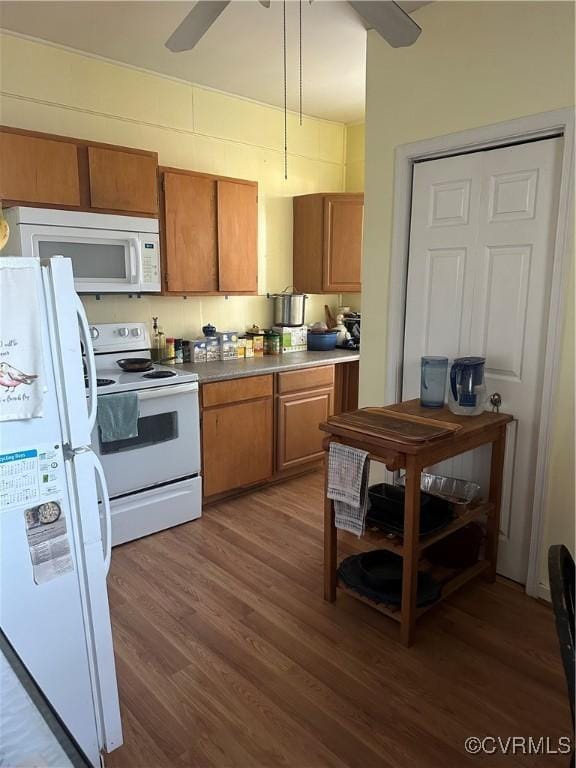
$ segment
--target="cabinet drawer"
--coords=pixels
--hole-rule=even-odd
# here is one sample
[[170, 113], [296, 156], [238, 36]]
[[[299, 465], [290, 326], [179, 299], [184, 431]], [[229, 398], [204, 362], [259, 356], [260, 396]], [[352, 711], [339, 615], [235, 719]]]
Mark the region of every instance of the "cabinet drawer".
[[281, 373], [278, 374], [278, 393], [282, 394], [311, 389], [318, 387], [326, 387], [333, 386], [334, 382], [334, 365], [323, 366]]
[[271, 374], [209, 383], [202, 385], [202, 403], [204, 408], [257, 399], [272, 397], [273, 391], [273, 380]]

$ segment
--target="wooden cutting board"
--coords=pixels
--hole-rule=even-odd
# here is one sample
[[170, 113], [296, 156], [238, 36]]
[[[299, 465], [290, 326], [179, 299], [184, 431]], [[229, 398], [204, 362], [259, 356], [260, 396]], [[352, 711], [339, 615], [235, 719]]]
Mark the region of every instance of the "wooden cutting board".
[[329, 418], [327, 423], [343, 429], [361, 433], [365, 435], [397, 442], [426, 442], [451, 435], [461, 429], [460, 425], [442, 421], [409, 414], [401, 414], [384, 408], [368, 407]]

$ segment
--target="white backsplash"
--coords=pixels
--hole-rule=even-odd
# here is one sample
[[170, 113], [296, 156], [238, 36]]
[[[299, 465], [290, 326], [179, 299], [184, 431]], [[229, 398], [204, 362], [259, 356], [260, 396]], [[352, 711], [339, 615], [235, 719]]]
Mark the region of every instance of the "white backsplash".
[[[211, 322], [220, 330], [244, 331], [254, 324], [264, 328], [271, 326], [273, 318], [273, 301], [263, 296], [197, 297], [149, 296], [133, 297], [113, 295], [103, 295], [99, 300], [94, 296], [83, 296], [82, 298], [90, 323], [121, 322], [147, 322], [151, 328], [153, 316], [158, 316], [161, 327], [167, 335], [185, 338], [195, 338], [202, 335], [201, 327]], [[340, 304], [340, 297], [336, 295], [310, 295], [306, 305], [306, 322], [310, 324], [324, 319], [324, 305], [328, 303], [333, 313]], [[355, 309], [358, 305], [351, 302], [352, 295], [345, 295], [344, 300]]]

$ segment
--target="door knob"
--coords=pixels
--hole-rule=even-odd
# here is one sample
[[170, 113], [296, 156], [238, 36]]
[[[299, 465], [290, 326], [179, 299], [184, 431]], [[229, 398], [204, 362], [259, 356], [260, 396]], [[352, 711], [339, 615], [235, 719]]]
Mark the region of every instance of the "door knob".
[[501, 396], [497, 391], [490, 396], [490, 402], [492, 406], [492, 411], [498, 413], [503, 400]]

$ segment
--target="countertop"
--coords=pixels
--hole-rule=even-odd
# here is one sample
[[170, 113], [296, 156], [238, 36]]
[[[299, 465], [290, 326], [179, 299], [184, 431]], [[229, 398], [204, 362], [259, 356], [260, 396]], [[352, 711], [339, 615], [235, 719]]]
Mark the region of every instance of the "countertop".
[[324, 352], [316, 351], [293, 352], [284, 354], [225, 361], [215, 361], [204, 363], [191, 363], [179, 364], [178, 368], [184, 371], [198, 374], [200, 383], [267, 374], [318, 366], [351, 362], [359, 360], [359, 352], [339, 349]]

